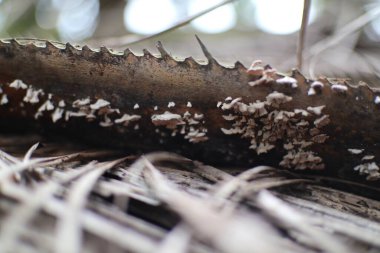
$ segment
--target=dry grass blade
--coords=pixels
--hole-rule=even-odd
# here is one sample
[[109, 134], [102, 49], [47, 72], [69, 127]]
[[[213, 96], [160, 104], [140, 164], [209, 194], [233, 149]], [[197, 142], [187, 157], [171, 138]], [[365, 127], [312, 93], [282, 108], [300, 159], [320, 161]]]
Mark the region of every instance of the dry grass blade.
[[232, 179], [234, 177], [233, 176], [221, 170], [211, 166], [202, 164], [202, 163], [195, 161], [194, 164], [196, 167], [192, 170], [196, 173], [202, 177], [215, 183], [223, 181]]
[[[3, 245], [3, 249], [6, 251], [8, 249], [14, 249], [17, 244], [17, 238], [22, 228], [27, 227], [29, 222], [33, 217], [37, 215], [38, 211], [42, 208], [45, 202], [52, 198], [55, 192], [59, 189], [60, 185], [53, 181], [49, 181], [38, 186], [37, 190], [33, 194], [39, 198], [29, 198], [24, 202], [19, 205], [2, 223], [2, 228], [0, 232], [0, 245]], [[92, 162], [75, 170], [70, 173], [66, 175], [65, 179], [60, 183], [67, 183], [73, 180], [94, 167], [95, 164]], [[4, 187], [9, 187], [9, 183]]]
[[178, 224], [172, 231], [168, 233], [164, 239], [160, 244], [155, 252], [158, 253], [171, 253], [184, 252], [188, 252], [192, 236], [192, 232], [183, 224]]
[[130, 166], [129, 171], [131, 173], [133, 173], [133, 175], [129, 180], [131, 184], [143, 186], [144, 182], [141, 177], [143, 171], [146, 165], [146, 158], [150, 161], [156, 162], [167, 161], [173, 162], [182, 163], [190, 162], [190, 160], [186, 158], [176, 154], [165, 152], [155, 152], [146, 155], [138, 159]]
[[258, 166], [253, 168], [252, 168], [241, 173], [238, 176], [231, 178], [231, 180], [226, 181], [222, 182], [213, 195], [218, 199], [224, 200], [230, 198], [232, 195], [248, 185], [248, 181], [252, 179], [259, 174], [263, 172], [269, 172], [277, 169], [267, 166]]
[[1, 225], [0, 236], [0, 243], [1, 247], [4, 252], [10, 252], [18, 248], [18, 243], [17, 239], [22, 230], [28, 226], [28, 222], [39, 210], [47, 199], [51, 197], [52, 193], [58, 189], [59, 185], [53, 182], [47, 183], [36, 191], [33, 193], [39, 198], [29, 198], [8, 216], [8, 218], [3, 221]]
[[[2, 251], [33, 252], [88, 252], [92, 249], [88, 238], [102, 242], [110, 252], [117, 252], [121, 251], [146, 253], [151, 252], [189, 252], [204, 253], [217, 252], [329, 252], [333, 253], [356, 249], [356, 246], [380, 248], [377, 238], [380, 234], [379, 224], [358, 216], [380, 218], [379, 201], [363, 198], [326, 187], [311, 184], [277, 189], [276, 197], [262, 189], [287, 185], [314, 182], [302, 179], [294, 179], [298, 176], [263, 166], [254, 168], [233, 176], [224, 171], [167, 153], [153, 153], [140, 158], [131, 166], [123, 165], [107, 172], [114, 164], [107, 162], [100, 163], [94, 161], [81, 166], [76, 162], [63, 162], [58, 169], [49, 171], [51, 178], [47, 181], [37, 182], [33, 184], [18, 184], [11, 180], [4, 180], [1, 189], [2, 196], [15, 201], [12, 208], [0, 201], [0, 211], [4, 214], [4, 206], [8, 208], [1, 220], [0, 243]], [[157, 219], [166, 219], [175, 214], [175, 222], [164, 229], [154, 221], [157, 217], [155, 213], [163, 209], [165, 213]], [[52, 223], [48, 232], [40, 230], [36, 222], [48, 213]], [[203, 177], [217, 184], [208, 183], [211, 187], [204, 187], [202, 195], [190, 188], [198, 185], [193, 180], [204, 182]], [[28, 159], [20, 159], [9, 156], [6, 161], [7, 166], [14, 166], [12, 160], [22, 164], [25, 160], [29, 163], [34, 161], [30, 153]], [[137, 215], [136, 202], [143, 203], [142, 207], [150, 218]], [[112, 195], [112, 200], [101, 201], [97, 198], [89, 198], [90, 193], [107, 198]], [[286, 195], [293, 191], [301, 194], [306, 200]], [[117, 195], [129, 202], [117, 204]], [[341, 206], [343, 212], [328, 207], [334, 202], [334, 207]], [[58, 156], [53, 159], [42, 158], [48, 163], [57, 161]], [[357, 204], [365, 201], [367, 209], [363, 209]], [[235, 174], [238, 170], [229, 170]], [[371, 212], [372, 217], [365, 214]], [[153, 162], [160, 166], [155, 167]]]
[[[8, 196], [16, 199], [23, 203], [15, 214], [10, 216], [9, 220], [3, 224], [18, 227], [25, 227], [27, 222], [35, 213], [36, 209], [42, 208], [49, 213], [58, 217], [65, 217], [67, 209], [64, 202], [51, 198], [58, 184], [50, 183], [43, 184], [36, 192], [30, 192], [25, 188], [20, 187], [13, 183], [7, 183], [4, 186], [2, 193]], [[154, 251], [155, 245], [150, 239], [143, 236], [128, 228], [122, 226], [92, 212], [87, 210], [81, 210], [78, 214], [82, 219], [79, 225], [83, 225], [83, 228], [98, 236], [107, 240], [129, 251], [146, 253]], [[66, 183], [89, 171], [104, 171], [122, 161], [122, 159], [116, 161], [107, 163], [100, 164], [102, 168], [96, 168], [93, 163], [88, 164], [78, 171], [72, 171], [70, 176], [65, 177], [62, 183]], [[88, 193], [90, 183], [85, 182], [83, 187], [78, 187], [83, 190], [77, 193], [86, 195], [86, 189]], [[10, 238], [14, 241], [18, 233], [17, 228], [13, 234], [7, 227], [6, 233], [11, 233], [5, 237]], [[17, 244], [17, 249], [24, 250], [27, 245], [21, 244]], [[88, 180], [88, 177], [81, 177], [80, 180]], [[66, 253], [67, 245], [65, 244], [63, 248]], [[92, 176], [92, 180], [95, 180], [96, 176]], [[82, 205], [82, 202], [79, 201], [76, 203]], [[11, 251], [16, 248], [9, 247]], [[20, 221], [14, 221], [20, 217]], [[41, 194], [36, 198], [37, 194]], [[18, 216], [23, 213], [24, 215]]]
[[269, 226], [261, 221], [259, 218], [253, 215], [248, 217], [235, 215], [225, 215], [216, 211], [211, 205], [211, 203], [197, 199], [185, 193], [180, 191], [170, 184], [158, 170], [146, 159], [146, 168], [144, 171], [144, 176], [148, 184], [159, 199], [169, 205], [169, 207], [178, 213], [186, 223], [190, 227], [194, 230], [194, 235], [203, 240], [210, 241], [215, 248], [223, 252], [232, 252], [236, 253], [245, 252], [276, 252], [279, 247], [285, 252], [292, 252], [295, 250], [286, 241]]
[[30, 160], [33, 153], [38, 147], [39, 145], [39, 143], [37, 143], [33, 145], [27, 152], [24, 157], [23, 162], [26, 163]]
[[0, 164], [2, 170], [0, 170], [0, 183], [4, 182], [4, 180], [6, 180], [12, 175], [16, 173], [21, 172], [27, 169], [31, 169], [39, 167], [50, 166], [62, 163], [64, 161], [72, 158], [78, 155], [76, 154], [73, 155], [67, 155], [58, 157], [44, 158], [38, 158], [30, 159], [22, 161], [16, 160], [18, 161], [14, 164]]
[[297, 68], [302, 71], [303, 57], [303, 53], [304, 45], [308, 23], [310, 11], [311, 0], [304, 0], [303, 13], [301, 25], [301, 29], [300, 29], [298, 41], [297, 50], [296, 55], [297, 53]]
[[86, 205], [88, 196], [95, 183], [104, 172], [112, 168], [116, 165], [125, 160], [125, 158], [110, 162], [100, 163], [91, 171], [84, 175], [75, 182], [70, 191], [67, 202], [68, 208], [57, 224], [57, 235], [56, 252], [77, 253], [81, 252], [82, 233], [81, 224], [82, 219], [81, 214]]
[[351, 238], [350, 240], [358, 240], [377, 247], [380, 247], [378, 239], [380, 234], [380, 228], [379, 224], [355, 215], [341, 212], [317, 203], [290, 196], [280, 195], [287, 202], [292, 204], [312, 218], [310, 218], [310, 222], [315, 225], [325, 228], [336, 233], [345, 235]]
[[305, 217], [299, 212], [298, 212], [276, 197], [267, 191], [261, 191], [258, 195], [256, 202], [257, 206], [261, 208], [266, 214], [272, 218], [282, 226], [288, 229], [290, 228], [301, 233], [303, 238], [307, 235], [307, 240], [303, 243], [307, 242], [312, 244], [312, 247], [318, 248], [325, 252], [337, 253], [341, 253], [350, 252], [350, 248], [338, 240], [332, 235], [327, 233], [322, 230], [312, 226], [306, 217]]

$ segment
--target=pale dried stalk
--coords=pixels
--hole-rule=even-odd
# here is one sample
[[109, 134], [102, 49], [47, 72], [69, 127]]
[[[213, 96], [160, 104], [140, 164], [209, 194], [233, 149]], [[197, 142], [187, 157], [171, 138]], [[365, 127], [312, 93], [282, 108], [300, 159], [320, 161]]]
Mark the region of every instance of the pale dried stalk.
[[297, 57], [297, 68], [302, 71], [303, 59], [303, 53], [308, 23], [310, 11], [311, 0], [304, 0], [303, 13], [301, 25], [301, 29], [300, 30], [298, 39], [297, 52], [296, 51]]

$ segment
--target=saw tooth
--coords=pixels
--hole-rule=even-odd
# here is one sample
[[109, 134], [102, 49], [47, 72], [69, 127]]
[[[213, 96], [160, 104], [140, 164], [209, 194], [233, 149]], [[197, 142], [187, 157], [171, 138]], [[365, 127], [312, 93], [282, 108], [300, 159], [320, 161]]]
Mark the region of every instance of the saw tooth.
[[189, 57], [185, 58], [183, 62], [188, 65], [188, 66], [192, 68], [193, 67], [197, 67], [202, 66], [192, 57]]
[[[376, 97], [378, 97], [380, 94], [380, 89], [378, 88], [374, 88], [367, 84], [367, 83], [360, 81], [357, 85], [353, 86], [352, 85], [350, 90], [356, 93], [356, 99], [359, 100], [363, 100], [363, 98], [365, 98], [370, 101], [375, 101]], [[379, 104], [378, 100], [377, 102], [376, 100], [376, 104]]]
[[196, 38], [200, 46], [203, 53], [208, 61], [208, 64], [211, 65], [213, 64], [220, 65], [213, 57], [206, 47], [197, 35], [195, 35]]
[[86, 45], [84, 45], [81, 49], [80, 51], [83, 57], [88, 58], [90, 58], [94, 56], [94, 55], [98, 55], [100, 51], [99, 49], [97, 50], [95, 50]]
[[146, 58], [157, 58], [153, 56], [152, 53], [150, 53], [147, 49], [143, 49], [143, 56]]
[[100, 51], [99, 51], [101, 55], [101, 56], [106, 57], [111, 57], [112, 55], [112, 54], [109, 50], [109, 49], [104, 46], [102, 46], [101, 48], [100, 46]]
[[165, 50], [161, 42], [159, 40], [156, 44], [156, 46], [161, 55], [162, 58], [164, 59], [168, 59], [173, 60], [172, 56]]
[[[308, 80], [307, 79], [297, 68], [293, 68], [292, 71], [291, 76], [297, 80], [298, 80], [298, 83], [305, 84], [307, 84]], [[300, 79], [301, 81], [301, 82], [299, 81]]]
[[94, 52], [86, 45], [85, 44], [82, 48], [82, 55], [84, 56], [88, 56], [92, 53]]
[[9, 42], [11, 45], [11, 46], [16, 48], [21, 46], [21, 44], [15, 39], [13, 38], [9, 40]]
[[247, 69], [240, 61], [236, 61], [233, 68], [234, 69], [245, 72], [247, 71]]
[[52, 42], [48, 41], [46, 41], [44, 51], [48, 53], [51, 53], [55, 51], [58, 51], [58, 49]]
[[291, 72], [291, 76], [294, 78], [298, 77], [299, 76], [303, 77], [304, 78], [305, 78], [303, 74], [296, 68], [292, 68]]
[[72, 45], [70, 43], [66, 43], [65, 46], [65, 50], [67, 53], [76, 54], [77, 54], [78, 50], [76, 50], [76, 48]]
[[132, 51], [131, 52], [130, 48], [126, 48], [124, 51], [124, 57], [126, 58], [130, 55], [134, 55]]

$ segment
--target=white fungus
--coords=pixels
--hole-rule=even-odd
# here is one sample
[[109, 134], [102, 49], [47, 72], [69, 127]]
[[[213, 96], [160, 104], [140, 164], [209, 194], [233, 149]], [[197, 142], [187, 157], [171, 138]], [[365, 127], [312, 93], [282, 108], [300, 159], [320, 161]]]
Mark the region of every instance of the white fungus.
[[201, 120], [205, 117], [204, 116], [203, 114], [199, 114], [195, 113], [194, 115], [194, 119], [197, 120]]
[[75, 100], [72, 104], [72, 107], [77, 108], [91, 104], [90, 103], [90, 98], [88, 97], [83, 99], [79, 99]]
[[100, 122], [99, 125], [103, 127], [109, 127], [113, 125], [113, 123], [111, 119], [106, 115], [104, 115], [104, 121]]
[[370, 181], [374, 181], [380, 179], [379, 167], [378, 166], [375, 162], [370, 162], [372, 163], [367, 163], [361, 164], [355, 167], [354, 168], [355, 171], [359, 171], [359, 174], [362, 175], [367, 175], [366, 180]]
[[318, 89], [322, 89], [324, 86], [325, 85], [321, 82], [319, 81], [315, 81], [311, 84], [311, 88]]
[[266, 101], [267, 101], [269, 105], [275, 106], [275, 107], [281, 104], [292, 101], [292, 97], [286, 95], [282, 93], [280, 93], [276, 91], [275, 91], [271, 93], [266, 97]]
[[90, 108], [93, 110], [97, 110], [99, 109], [107, 106], [110, 105], [110, 102], [107, 101], [103, 99], [98, 99], [95, 103], [90, 105]]
[[86, 113], [81, 111], [77, 112], [70, 111], [66, 111], [65, 114], [65, 121], [68, 121], [70, 117], [86, 117], [89, 115]]
[[169, 102], [167, 107], [169, 108], [174, 107], [175, 107], [175, 103], [173, 102]]
[[316, 92], [314, 88], [309, 88], [307, 95], [310, 96], [312, 96], [316, 94]]
[[130, 122], [137, 121], [141, 119], [141, 116], [139, 115], [134, 115], [124, 114], [121, 118], [117, 119], [116, 118], [114, 122], [117, 124], [122, 124], [123, 122], [124, 126], [127, 126]]
[[185, 105], [189, 108], [193, 107], [192, 106], [191, 102], [187, 102], [187, 105]]
[[24, 102], [30, 103], [32, 104], [39, 103], [39, 96], [44, 94], [44, 93], [41, 89], [37, 90], [35, 90], [31, 87], [30, 86], [27, 90], [26, 94], [23, 99]]
[[283, 76], [285, 77], [276, 80], [277, 83], [282, 84], [290, 84], [292, 88], [296, 88], [298, 87], [297, 82], [297, 80], [293, 78], [288, 76]]
[[64, 100], [60, 100], [58, 104], [59, 107], [65, 107], [66, 105]]
[[27, 85], [20, 80], [18, 79], [15, 80], [8, 86], [15, 89], [27, 89], [28, 87]]
[[60, 118], [61, 120], [64, 110], [60, 108], [56, 108], [54, 112], [53, 112], [51, 116], [53, 123], [57, 122]]
[[321, 128], [329, 124], [330, 122], [329, 115], [325, 115], [319, 118], [314, 121], [314, 124], [317, 128]]
[[256, 149], [257, 154], [259, 155], [265, 153], [266, 153], [276, 147], [273, 145], [268, 143], [264, 143], [262, 142]]
[[257, 76], [261, 76], [263, 74], [264, 68], [260, 65], [262, 65], [262, 61], [260, 60], [256, 60], [252, 62], [251, 66], [247, 69], [247, 73], [250, 75]]
[[309, 116], [309, 112], [305, 111], [307, 110], [301, 109], [294, 109], [294, 113], [296, 114], [300, 114], [305, 117]]
[[376, 96], [374, 100], [375, 105], [376, 104], [380, 104], [380, 96]]
[[165, 126], [170, 129], [172, 129], [176, 128], [177, 125], [180, 125], [186, 123], [182, 120], [182, 116], [178, 114], [171, 113], [171, 112], [166, 111], [162, 114], [156, 114], [152, 115], [151, 119], [153, 124], [156, 126]]
[[239, 128], [233, 128], [229, 129], [221, 128], [221, 130], [224, 134], [229, 135], [231, 135], [240, 134], [244, 132], [244, 130]]
[[4, 105], [8, 103], [9, 102], [8, 98], [6, 94], [3, 94], [0, 101], [0, 105]]
[[345, 93], [348, 89], [348, 87], [344, 85], [340, 84], [333, 84], [331, 87], [332, 90], [338, 93]]
[[310, 107], [312, 106], [307, 107], [307, 110], [310, 112], [314, 113], [316, 115], [321, 115], [322, 111], [325, 107], [325, 105], [321, 105], [323, 106]]
[[53, 110], [54, 108], [54, 106], [50, 100], [46, 100], [48, 101], [44, 101], [46, 102], [44, 103], [39, 107], [38, 112], [49, 111]]
[[349, 152], [352, 154], [356, 154], [354, 155], [360, 154], [365, 151], [363, 150], [365, 149], [348, 149], [348, 153]]
[[133, 108], [134, 110], [135, 108], [135, 110], [140, 108], [139, 104], [136, 103]]
[[232, 121], [236, 119], [237, 117], [237, 116], [230, 114], [226, 115], [222, 115], [223, 118], [227, 121]]
[[[237, 98], [233, 100], [232, 100], [232, 97], [231, 99], [232, 101], [230, 103], [223, 103], [222, 107], [220, 108], [223, 110], [228, 110], [232, 108], [233, 108], [234, 105], [240, 101], [241, 101], [241, 98]], [[226, 101], [230, 101], [230, 99], [229, 99], [227, 100], [226, 98]]]
[[325, 166], [322, 162], [322, 158], [318, 156], [313, 152], [309, 151], [302, 151], [304, 150], [295, 151], [293, 150], [288, 152], [283, 158], [283, 159], [280, 163], [280, 165], [286, 168], [293, 168], [297, 170], [303, 170], [307, 169], [318, 170], [324, 169]]
[[368, 160], [372, 160], [376, 157], [373, 155], [368, 155], [364, 156], [361, 160], [363, 161]]

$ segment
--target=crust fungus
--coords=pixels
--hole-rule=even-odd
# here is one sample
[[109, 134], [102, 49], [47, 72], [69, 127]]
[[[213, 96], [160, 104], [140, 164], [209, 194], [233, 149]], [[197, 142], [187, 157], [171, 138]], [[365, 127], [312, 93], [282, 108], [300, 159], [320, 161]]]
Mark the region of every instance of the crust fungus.
[[367, 175], [366, 180], [371, 181], [379, 180], [380, 178], [380, 174], [378, 165], [374, 162], [369, 162], [371, 163], [367, 163], [361, 164], [355, 167], [354, 168], [355, 171], [359, 171], [359, 174], [362, 175]]
[[292, 101], [292, 97], [286, 95], [282, 93], [275, 91], [271, 93], [266, 97], [266, 99], [267, 103], [272, 106], [277, 107], [281, 104], [286, 103]]
[[294, 150], [287, 153], [283, 158], [283, 159], [280, 163], [280, 165], [286, 168], [293, 168], [297, 170], [306, 170], [304, 169], [319, 170], [324, 169], [325, 165], [324, 165], [321, 157], [317, 156], [314, 152], [301, 150], [299, 151], [294, 151]]
[[[327, 115], [317, 118], [315, 117], [321, 114], [324, 106], [310, 107], [306, 109], [296, 109], [289, 111], [281, 109], [283, 104], [292, 101], [292, 97], [286, 95], [275, 91], [266, 97], [266, 101], [257, 101], [253, 103], [244, 103], [241, 98], [229, 99], [229, 103], [223, 103], [221, 109], [229, 112], [222, 117], [231, 124], [231, 128], [221, 128], [222, 132], [227, 135], [240, 135], [241, 137], [250, 139], [250, 144], [249, 149], [255, 150], [258, 155], [269, 152], [277, 146], [279, 141], [283, 142], [283, 148], [288, 151], [280, 165], [284, 167], [299, 169], [323, 169], [324, 165], [321, 157], [311, 151], [304, 150], [312, 145], [324, 143], [329, 137], [325, 134], [321, 132], [321, 128], [328, 124], [329, 120]], [[312, 126], [313, 121], [317, 127]]]
[[90, 103], [91, 102], [89, 97], [82, 99], [78, 99], [73, 102], [72, 105], [73, 108], [79, 108], [83, 106], [89, 105]]
[[8, 98], [6, 94], [3, 94], [0, 101], [0, 105], [4, 105], [8, 103], [9, 102]]
[[262, 66], [262, 61], [260, 60], [256, 60], [252, 62], [251, 66], [247, 69], [247, 73], [250, 75], [255, 76], [262, 76], [264, 71], [264, 68]]
[[291, 85], [292, 88], [296, 88], [298, 87], [297, 80], [293, 78], [288, 76], [283, 76], [285, 77], [276, 80], [277, 83], [280, 84], [286, 84]]
[[314, 125], [318, 128], [321, 128], [329, 124], [330, 122], [329, 115], [323, 115], [323, 116], [319, 118], [314, 121]]
[[314, 113], [316, 115], [321, 115], [322, 111], [325, 107], [325, 105], [321, 105], [323, 106], [310, 107], [312, 106], [307, 107], [307, 110], [310, 112]]
[[95, 103], [90, 105], [90, 108], [93, 110], [99, 110], [99, 109], [107, 106], [110, 105], [110, 102], [107, 101], [103, 99], [98, 99]]
[[139, 115], [133, 115], [125, 114], [120, 118], [116, 119], [113, 121], [117, 124], [123, 124], [124, 126], [128, 126], [130, 122], [134, 122], [140, 120], [141, 118], [141, 116]]
[[44, 93], [41, 89], [37, 90], [36, 91], [33, 87], [29, 87], [26, 92], [26, 94], [23, 99], [24, 102], [34, 104], [39, 103], [39, 96], [43, 96], [44, 94]]
[[360, 154], [364, 152], [364, 149], [348, 149], [348, 153], [349, 151], [350, 153], [355, 155]]
[[27, 85], [20, 80], [18, 79], [14, 80], [10, 85], [9, 83], [9, 87], [19, 90], [17, 89], [27, 89], [28, 87]]
[[333, 84], [331, 87], [332, 90], [337, 93], [345, 93], [348, 89], [349, 88], [345, 85], [341, 84]]
[[184, 122], [181, 115], [172, 113], [167, 111], [166, 111], [162, 114], [156, 114], [152, 115], [151, 119], [153, 124], [156, 126], [164, 126], [170, 129], [172, 129], [176, 128], [177, 125], [181, 125], [185, 123]]
[[51, 115], [51, 116], [53, 123], [57, 122], [58, 120], [62, 118], [64, 111], [62, 108], [56, 108], [52, 114]]

